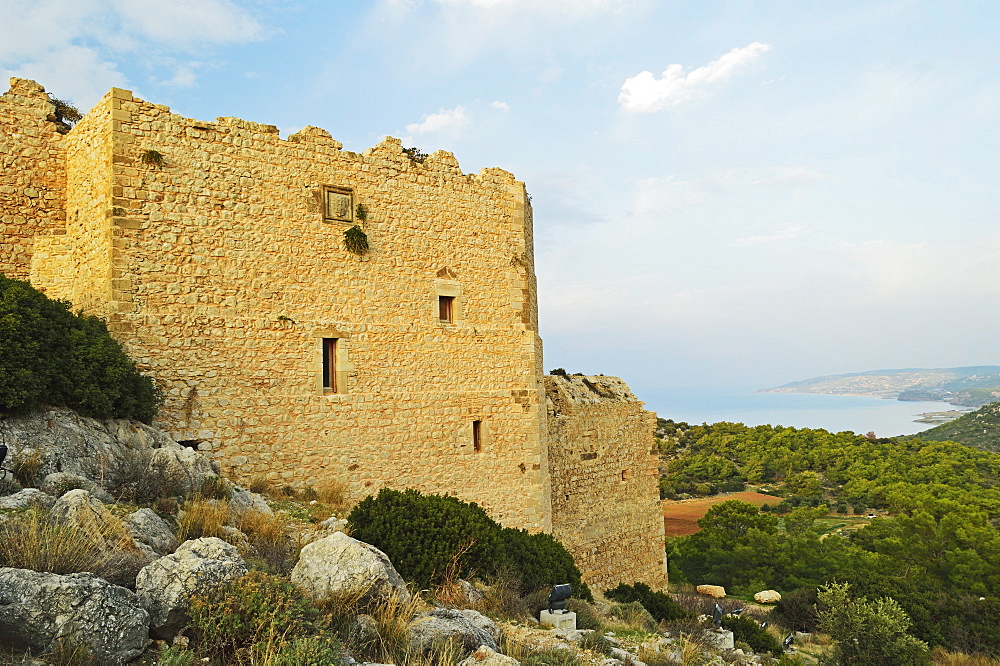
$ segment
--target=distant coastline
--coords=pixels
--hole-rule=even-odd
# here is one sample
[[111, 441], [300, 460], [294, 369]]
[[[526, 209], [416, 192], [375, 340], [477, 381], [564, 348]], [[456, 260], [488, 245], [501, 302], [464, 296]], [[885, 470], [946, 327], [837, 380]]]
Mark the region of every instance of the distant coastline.
[[[974, 408], [1000, 400], [1000, 366], [970, 366], [954, 368], [916, 368], [883, 370], [823, 376], [792, 382], [776, 387], [757, 390], [763, 393], [786, 393], [854, 396], [869, 396], [909, 402], [943, 402], [962, 407]], [[948, 418], [944, 416], [932, 416], [948, 412], [928, 412], [925, 416], [929, 419]], [[945, 421], [926, 419], [926, 423], [940, 423]]]

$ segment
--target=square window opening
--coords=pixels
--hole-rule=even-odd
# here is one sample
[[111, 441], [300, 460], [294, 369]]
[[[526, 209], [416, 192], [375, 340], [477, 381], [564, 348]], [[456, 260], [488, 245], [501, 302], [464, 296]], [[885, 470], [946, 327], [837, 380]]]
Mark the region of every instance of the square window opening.
[[454, 323], [454, 306], [455, 296], [438, 296], [439, 314], [439, 320], [443, 323]]

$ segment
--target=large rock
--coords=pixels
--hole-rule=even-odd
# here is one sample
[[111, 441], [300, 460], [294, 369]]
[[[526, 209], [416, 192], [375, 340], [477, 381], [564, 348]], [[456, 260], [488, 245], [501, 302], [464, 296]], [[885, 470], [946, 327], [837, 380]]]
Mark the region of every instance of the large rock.
[[698, 585], [696, 589], [698, 593], [715, 598], [722, 598], [726, 597], [726, 591], [723, 586], [709, 585]]
[[0, 573], [0, 644], [18, 649], [49, 650], [60, 638], [71, 643], [82, 642], [88, 646], [94, 659], [102, 663], [124, 663], [139, 655], [146, 646], [149, 616], [133, 592], [110, 583], [90, 573], [69, 574], [64, 576], [21, 569], [1, 568]]
[[349, 598], [357, 599], [362, 603], [368, 603], [394, 596], [407, 601], [410, 595], [403, 581], [386, 555], [375, 547], [352, 538], [340, 531], [304, 546], [298, 561], [291, 573], [291, 581], [298, 585], [314, 600], [339, 599]]
[[427, 655], [438, 645], [444, 642], [454, 642], [467, 652], [472, 652], [485, 645], [494, 651], [498, 650], [498, 642], [500, 638], [500, 630], [490, 619], [473, 610], [461, 610], [438, 608], [418, 616], [410, 626], [407, 633], [411, 649], [421, 654]]
[[767, 590], [756, 593], [753, 599], [759, 603], [770, 604], [776, 603], [782, 599], [780, 593], [774, 590]]
[[131, 587], [140, 568], [147, 560], [122, 521], [112, 514], [102, 502], [83, 489], [75, 489], [66, 493], [55, 502], [49, 514], [52, 520], [82, 532], [92, 546], [100, 555], [99, 569], [92, 570], [113, 583]]
[[54, 472], [46, 476], [40, 485], [40, 489], [47, 494], [58, 497], [73, 489], [84, 489], [105, 503], [112, 503], [113, 499], [101, 486], [87, 478], [66, 472]]
[[51, 508], [57, 499], [35, 488], [26, 488], [8, 496], [0, 498], [0, 509]]
[[151, 553], [158, 557], [173, 553], [179, 545], [177, 539], [167, 523], [148, 507], [136, 511], [129, 515], [126, 522], [126, 526], [141, 549], [146, 553]]
[[464, 660], [459, 662], [458, 666], [519, 666], [520, 662], [512, 657], [498, 653], [483, 644]]
[[233, 513], [240, 514], [249, 511], [255, 511], [269, 515], [273, 515], [273, 511], [267, 503], [263, 496], [245, 489], [239, 486], [233, 486], [230, 501], [230, 508]]
[[170, 641], [187, 622], [189, 605], [192, 596], [204, 594], [221, 587], [247, 573], [247, 566], [235, 547], [215, 537], [207, 537], [184, 542], [173, 554], [162, 557], [141, 569], [136, 579], [136, 587], [139, 600], [150, 616], [150, 636]]

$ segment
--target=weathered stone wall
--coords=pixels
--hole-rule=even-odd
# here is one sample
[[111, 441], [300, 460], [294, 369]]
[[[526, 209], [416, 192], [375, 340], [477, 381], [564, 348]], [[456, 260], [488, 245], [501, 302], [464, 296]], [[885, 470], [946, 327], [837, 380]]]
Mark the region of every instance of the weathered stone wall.
[[[500, 168], [464, 175], [451, 153], [437, 152], [418, 164], [403, 153], [398, 140], [389, 139], [362, 155], [345, 151], [323, 130], [310, 127], [283, 141], [274, 127], [231, 118], [203, 123], [113, 89], [69, 135], [68, 243], [51, 249], [35, 264], [35, 280], [56, 291], [67, 288], [59, 276], [70, 270], [76, 278], [64, 296], [109, 319], [111, 330], [166, 389], [167, 401], [158, 422], [180, 440], [196, 440], [239, 479], [263, 475], [294, 485], [319, 484], [331, 478], [359, 479], [350, 490], [360, 496], [383, 486], [452, 493], [479, 503], [505, 524], [548, 530], [550, 517], [530, 211], [523, 185]], [[370, 211], [363, 225], [373, 250], [362, 259], [345, 251], [342, 236], [351, 223], [325, 221], [322, 205], [324, 186], [343, 188]], [[338, 391], [322, 389], [322, 339], [337, 338]], [[455, 322], [443, 324], [438, 317], [438, 296], [455, 296]], [[480, 422], [479, 451], [473, 443], [473, 421]], [[150, 162], [148, 150], [162, 155], [162, 166]]]
[[549, 463], [552, 497], [553, 533], [573, 553], [586, 581], [600, 590], [641, 581], [655, 588], [667, 585], [663, 521], [659, 501], [657, 459], [655, 448], [655, 414], [645, 410], [621, 379], [602, 376], [545, 376], [548, 415]]
[[0, 97], [0, 272], [10, 277], [27, 280], [34, 237], [62, 232], [65, 216], [65, 202], [66, 178], [64, 152], [64, 137], [57, 131], [58, 125], [47, 120], [54, 108], [43, 87], [32, 81], [12, 77], [9, 90]]

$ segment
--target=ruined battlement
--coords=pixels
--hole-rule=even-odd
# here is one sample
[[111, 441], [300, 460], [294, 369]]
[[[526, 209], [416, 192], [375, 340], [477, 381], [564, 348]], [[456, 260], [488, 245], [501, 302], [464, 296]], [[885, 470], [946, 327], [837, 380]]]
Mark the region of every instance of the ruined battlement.
[[[531, 208], [523, 183], [497, 167], [466, 175], [453, 155], [443, 150], [416, 160], [391, 136], [360, 154], [346, 150], [326, 130], [309, 126], [282, 140], [276, 127], [225, 116], [207, 123], [112, 88], [69, 132], [51, 120], [52, 105], [42, 86], [16, 78], [0, 100], [1, 269], [108, 321], [111, 332], [164, 389], [167, 398], [156, 425], [218, 460], [229, 476], [246, 481], [259, 475], [297, 487], [342, 479], [357, 498], [386, 487], [452, 494], [478, 503], [504, 525], [556, 532], [569, 544], [584, 509], [556, 515], [554, 489], [566, 498], [581, 461], [553, 459], [571, 450], [577, 421], [608, 415], [628, 428], [608, 430], [609, 444], [633, 452], [607, 462], [646, 479], [651, 423], [623, 383], [616, 388], [622, 399], [592, 403], [564, 390], [549, 399], [568, 406], [555, 416], [548, 412], [538, 327]], [[646, 516], [655, 491], [634, 483], [626, 490], [597, 480], [576, 486], [580, 492], [610, 492], [606, 506], [639, 501], [643, 525], [627, 527], [653, 541], [662, 536], [662, 521]], [[613, 528], [608, 522], [597, 541], [577, 540], [597, 558], [584, 561], [594, 582], [612, 557]], [[641, 556], [635, 579], [657, 582], [663, 558], [661, 540]], [[355, 254], [345, 244], [346, 230], [362, 231], [369, 249]], [[548, 433], [553, 425], [564, 434], [558, 444]], [[590, 378], [610, 392], [611, 378]]]

